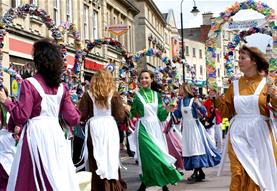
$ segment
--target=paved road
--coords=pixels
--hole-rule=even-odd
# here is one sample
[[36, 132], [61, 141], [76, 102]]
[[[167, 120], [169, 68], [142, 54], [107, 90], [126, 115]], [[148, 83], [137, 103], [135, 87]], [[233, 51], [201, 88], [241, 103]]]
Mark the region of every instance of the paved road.
[[[228, 191], [229, 189], [230, 177], [231, 174], [229, 168], [229, 161], [226, 161], [224, 167], [223, 171], [222, 176], [218, 177], [216, 175], [218, 167], [204, 169], [205, 174], [206, 172], [206, 177], [205, 181], [196, 183], [194, 184], [187, 184], [185, 180], [180, 182], [177, 186], [169, 186], [170, 191]], [[138, 176], [139, 168], [137, 164], [136, 166], [134, 159], [131, 158], [123, 154], [123, 165], [127, 167], [127, 170], [121, 169], [123, 179], [127, 182], [128, 187], [128, 191], [135, 191], [139, 188], [140, 182]], [[162, 189], [158, 187], [152, 187], [147, 189], [147, 191], [161, 191]], [[185, 179], [189, 177], [191, 175], [192, 171], [184, 171], [184, 177]]]

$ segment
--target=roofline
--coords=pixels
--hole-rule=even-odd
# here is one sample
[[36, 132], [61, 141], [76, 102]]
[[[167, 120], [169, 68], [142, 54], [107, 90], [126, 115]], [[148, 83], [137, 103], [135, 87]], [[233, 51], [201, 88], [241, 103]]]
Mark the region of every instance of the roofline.
[[135, 5], [133, 4], [128, 0], [120, 0], [120, 2], [124, 4], [128, 7], [129, 7], [132, 12], [134, 12], [135, 16], [136, 15], [140, 13], [140, 11], [137, 7], [133, 6]]
[[153, 1], [154, 0], [146, 0], [146, 2], [155, 10], [153, 11], [157, 11], [156, 12], [162, 21], [163, 21], [164, 25], [168, 24], [167, 23], [165, 19], [163, 18], [162, 14], [156, 5]]

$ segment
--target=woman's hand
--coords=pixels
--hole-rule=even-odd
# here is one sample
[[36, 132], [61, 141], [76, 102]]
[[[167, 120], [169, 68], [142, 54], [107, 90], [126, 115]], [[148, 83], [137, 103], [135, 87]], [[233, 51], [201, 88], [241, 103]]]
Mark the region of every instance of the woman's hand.
[[175, 106], [170, 104], [166, 105], [164, 104], [163, 106], [166, 110], [168, 112], [173, 112], [175, 110]]
[[7, 98], [6, 94], [3, 88], [0, 90], [0, 103], [5, 103], [5, 102]]
[[276, 83], [277, 85], [276, 81], [277, 83], [277, 74], [275, 73], [269, 73], [266, 79], [267, 79], [268, 89], [267, 88], [267, 93], [270, 97], [275, 98], [277, 98], [277, 88]]

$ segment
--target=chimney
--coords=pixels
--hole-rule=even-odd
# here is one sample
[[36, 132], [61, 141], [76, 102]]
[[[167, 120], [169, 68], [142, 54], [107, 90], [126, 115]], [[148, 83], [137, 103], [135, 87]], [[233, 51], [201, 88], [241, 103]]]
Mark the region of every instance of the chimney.
[[203, 20], [203, 25], [210, 25], [212, 21], [213, 15], [213, 13], [211, 12], [207, 12], [209, 13], [204, 13], [202, 14]]

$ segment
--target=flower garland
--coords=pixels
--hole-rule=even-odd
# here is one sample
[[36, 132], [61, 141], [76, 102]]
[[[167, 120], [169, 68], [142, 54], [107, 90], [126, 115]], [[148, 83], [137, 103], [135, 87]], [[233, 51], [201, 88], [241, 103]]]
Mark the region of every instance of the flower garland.
[[228, 77], [233, 77], [234, 71], [233, 72], [234, 67], [233, 65], [234, 55], [234, 51], [236, 47], [237, 47], [241, 40], [244, 40], [245, 38], [246, 37], [256, 33], [266, 34], [272, 36], [272, 31], [273, 33], [275, 29], [277, 32], [277, 29], [274, 23], [275, 22], [270, 22], [274, 24], [269, 25], [270, 27], [270, 29], [265, 28], [261, 28], [255, 27], [247, 29], [249, 30], [242, 31], [238, 34], [233, 37], [232, 41], [228, 42], [227, 47], [226, 54], [225, 52], [224, 59], [226, 60], [225, 65], [226, 72]]
[[[121, 65], [119, 71], [119, 85], [118, 90], [121, 95], [129, 96], [130, 93], [134, 92], [136, 85], [137, 73], [130, 54], [122, 44], [118, 41], [112, 38], [103, 38], [99, 39], [95, 39], [94, 41], [86, 41], [86, 46], [85, 48], [81, 50], [81, 49], [77, 50], [75, 54], [75, 60], [73, 70], [75, 74], [79, 74], [80, 73], [81, 65], [91, 50], [96, 46], [109, 45], [116, 48], [116, 50], [120, 52], [124, 59], [124, 61]], [[110, 70], [114, 70], [113, 65], [112, 67], [110, 63], [107, 67], [107, 69]]]
[[[220, 34], [222, 25], [226, 22], [230, 20], [230, 18], [240, 11], [240, 10], [251, 9], [256, 11], [262, 14], [266, 17], [266, 20], [270, 21], [276, 19], [277, 17], [274, 10], [264, 3], [260, 2], [256, 2], [252, 0], [247, 0], [245, 1], [240, 3], [236, 2], [224, 12], [221, 12], [219, 17], [215, 18], [215, 21], [211, 24], [211, 28], [209, 32], [208, 37], [209, 38], [206, 43], [206, 61], [208, 76], [207, 82], [210, 88], [211, 87], [216, 87], [216, 71], [215, 67], [216, 51], [217, 46], [216, 45], [216, 37]], [[228, 72], [233, 72], [230, 69], [226, 71]]]
[[[36, 16], [40, 17], [42, 21], [52, 33], [52, 37], [56, 40], [57, 44], [63, 44], [64, 42], [63, 36], [61, 31], [55, 26], [55, 23], [46, 12], [45, 10], [41, 9], [34, 5], [26, 4], [25, 4], [15, 8], [10, 8], [4, 15], [0, 22], [0, 49], [2, 49], [4, 45], [3, 43], [5, 35], [7, 34], [6, 29], [11, 25], [13, 20], [17, 17], [21, 17], [25, 14], [33, 15]], [[0, 68], [1, 72], [0, 73], [0, 78], [3, 79], [3, 75], [2, 70], [3, 72], [2, 61], [2, 53], [1, 51]], [[67, 50], [62, 49], [63, 53]]]

